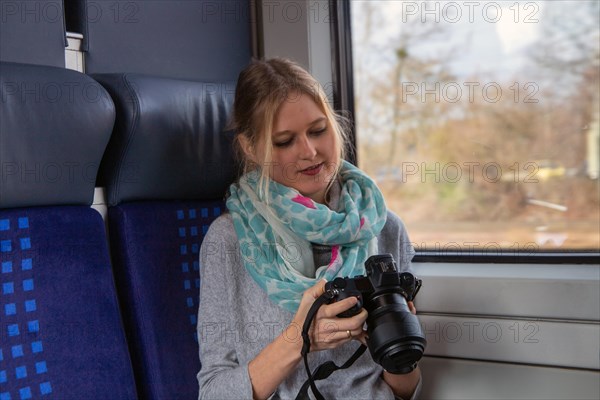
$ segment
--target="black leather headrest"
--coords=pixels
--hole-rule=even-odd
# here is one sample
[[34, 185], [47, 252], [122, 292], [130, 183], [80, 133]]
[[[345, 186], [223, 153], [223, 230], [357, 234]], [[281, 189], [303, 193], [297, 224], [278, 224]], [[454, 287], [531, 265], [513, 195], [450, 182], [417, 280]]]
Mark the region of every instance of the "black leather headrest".
[[0, 4], [0, 61], [9, 62], [27, 63], [60, 67], [65, 67], [65, 48], [66, 44], [65, 25], [63, 7], [63, 0], [49, 0], [43, 1], [17, 0], [3, 1]]
[[84, 34], [83, 44], [86, 72], [90, 74], [105, 73], [134, 73], [197, 81], [220, 81], [235, 80], [239, 72], [251, 59], [251, 12], [249, 0], [229, 0], [225, 1], [203, 0], [168, 1], [119, 1], [71, 0], [66, 3], [66, 17], [69, 29]]
[[97, 172], [102, 156], [111, 134], [115, 116], [114, 104], [102, 86], [88, 76], [68, 69], [36, 65], [0, 62], [0, 208], [45, 205], [92, 204]]
[[233, 134], [225, 131], [232, 107], [235, 83], [217, 83], [195, 82], [131, 74], [102, 74], [93, 76], [110, 92], [117, 109], [117, 117], [114, 132], [102, 162], [98, 183], [106, 187], [108, 205], [112, 206], [125, 201], [144, 200], [206, 200], [221, 199], [234, 176], [234, 168], [231, 146]]

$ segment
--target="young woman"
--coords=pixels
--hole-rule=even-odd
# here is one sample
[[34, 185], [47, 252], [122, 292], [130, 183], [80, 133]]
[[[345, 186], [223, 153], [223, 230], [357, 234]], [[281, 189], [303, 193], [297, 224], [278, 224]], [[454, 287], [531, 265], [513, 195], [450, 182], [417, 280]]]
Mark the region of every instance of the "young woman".
[[[289, 60], [273, 59], [265, 61], [254, 61], [240, 74], [235, 96], [233, 118], [237, 149], [245, 170], [237, 183], [231, 186], [227, 204], [228, 212], [213, 222], [202, 244], [200, 302], [198, 324], [201, 369], [198, 375], [201, 399], [239, 399], [294, 398], [307, 377], [301, 358], [301, 329], [310, 306], [323, 292], [326, 281], [338, 276], [349, 277], [365, 274], [364, 261], [372, 254], [392, 253], [400, 270], [408, 270], [414, 252], [402, 223], [397, 216], [387, 210], [381, 193], [371, 179], [343, 159], [346, 141], [340, 118], [332, 111], [322, 88], [308, 72]], [[334, 372], [328, 379], [316, 382], [320, 392], [328, 399], [357, 399], [412, 398], [420, 385], [419, 367], [409, 374], [395, 375], [385, 372], [366, 352], [350, 368]], [[308, 358], [311, 369], [330, 360], [341, 366], [365, 339], [363, 328], [367, 315], [366, 309], [351, 318], [339, 318], [335, 316], [356, 304], [356, 298], [352, 297], [320, 307], [310, 330], [311, 347]]]

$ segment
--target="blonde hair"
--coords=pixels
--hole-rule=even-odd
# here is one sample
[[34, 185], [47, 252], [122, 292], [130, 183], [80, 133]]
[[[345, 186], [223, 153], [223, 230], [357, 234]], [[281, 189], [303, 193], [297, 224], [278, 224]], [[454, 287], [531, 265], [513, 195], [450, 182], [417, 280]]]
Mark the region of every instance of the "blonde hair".
[[[272, 160], [272, 133], [274, 121], [279, 108], [284, 101], [293, 99], [302, 94], [309, 96], [324, 114], [334, 133], [334, 141], [339, 158], [335, 176], [341, 165], [341, 160], [346, 156], [347, 135], [346, 130], [347, 120], [333, 110], [321, 85], [314, 77], [299, 65], [291, 60], [280, 58], [274, 58], [266, 60], [254, 60], [240, 73], [236, 88], [232, 119], [229, 127], [235, 132], [234, 149], [241, 167], [240, 175], [256, 170], [260, 170], [260, 179], [258, 187], [264, 193], [268, 193], [268, 168], [261, 168], [269, 165]], [[253, 162], [242, 148], [241, 137], [245, 139], [253, 150], [254, 155], [262, 154], [264, 159]], [[256, 151], [261, 141], [264, 147], [261, 152]]]

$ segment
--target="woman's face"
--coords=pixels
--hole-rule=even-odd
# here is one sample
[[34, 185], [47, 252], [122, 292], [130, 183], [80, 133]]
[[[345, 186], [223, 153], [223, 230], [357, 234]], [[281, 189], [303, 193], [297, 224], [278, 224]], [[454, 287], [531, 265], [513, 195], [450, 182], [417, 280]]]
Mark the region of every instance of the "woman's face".
[[272, 164], [268, 166], [270, 177], [276, 182], [295, 189], [305, 196], [319, 203], [324, 203], [326, 190], [337, 169], [337, 165], [340, 161], [338, 147], [336, 145], [335, 134], [325, 115], [307, 94], [292, 93], [280, 106], [275, 116], [272, 134]]

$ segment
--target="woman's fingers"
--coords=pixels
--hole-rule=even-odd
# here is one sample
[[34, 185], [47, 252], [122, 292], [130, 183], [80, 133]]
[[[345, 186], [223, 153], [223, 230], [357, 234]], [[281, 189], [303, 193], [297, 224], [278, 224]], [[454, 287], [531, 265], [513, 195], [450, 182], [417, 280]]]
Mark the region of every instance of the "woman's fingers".
[[327, 282], [328, 281], [324, 278], [323, 278], [313, 286], [309, 289], [313, 298], [316, 299], [322, 295], [325, 291], [325, 286]]
[[322, 306], [321, 311], [323, 317], [330, 318], [334, 318], [339, 314], [351, 308], [358, 303], [358, 299], [355, 297], [349, 297], [342, 300], [334, 302], [330, 304]]
[[413, 302], [412, 301], [408, 301], [410, 302], [407, 302], [407, 304], [411, 313], [416, 315], [417, 309], [416, 311], [416, 307], [415, 307]]
[[[312, 325], [311, 334], [311, 351], [334, 348], [343, 343], [355, 340], [365, 343], [365, 335], [362, 328], [366, 320], [368, 314], [366, 310], [362, 308], [358, 314], [348, 318], [341, 318], [336, 316], [354, 307], [358, 302], [357, 297], [349, 297], [339, 301], [323, 305], [318, 312]], [[304, 311], [297, 313], [296, 318], [303, 319], [314, 300], [321, 296], [325, 291], [326, 280], [322, 279], [313, 286], [305, 291], [300, 307]]]
[[358, 341], [362, 344], [366, 346], [367, 344], [366, 340], [368, 336], [366, 331], [364, 331], [361, 327], [360, 332], [359, 332], [355, 335], [354, 339]]
[[326, 342], [328, 343], [342, 341], [346, 341], [362, 334], [362, 328], [366, 319], [368, 314], [365, 309], [361, 309], [360, 313], [350, 318], [318, 318], [313, 332], [317, 341]]
[[356, 329], [338, 330], [333, 331], [327, 334], [318, 335], [318, 339], [315, 344], [314, 349], [317, 350], [329, 349], [334, 348], [342, 344], [355, 340], [360, 342], [361, 344], [366, 345], [367, 336], [366, 332], [361, 327]]
[[322, 279], [311, 287], [305, 290], [302, 297], [298, 310], [294, 318], [294, 322], [302, 327], [302, 325], [310, 308], [314, 302], [320, 295], [324, 293], [325, 287], [327, 281], [326, 279]]

